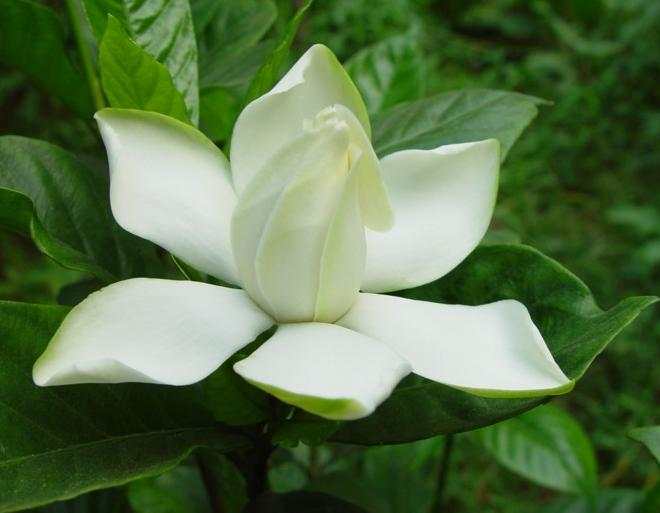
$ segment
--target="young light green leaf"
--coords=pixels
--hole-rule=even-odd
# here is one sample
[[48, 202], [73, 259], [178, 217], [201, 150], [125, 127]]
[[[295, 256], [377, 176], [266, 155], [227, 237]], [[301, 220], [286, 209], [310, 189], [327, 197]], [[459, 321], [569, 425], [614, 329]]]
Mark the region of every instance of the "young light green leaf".
[[649, 451], [658, 462], [660, 462], [660, 425], [656, 425], [654, 426], [649, 426], [636, 428], [629, 431], [627, 436], [645, 445]]
[[188, 0], [151, 0], [147, 2], [143, 0], [84, 0], [89, 19], [99, 41], [105, 31], [108, 13], [116, 18], [127, 32], [131, 39], [167, 68], [177, 89], [183, 97], [187, 108], [188, 117], [196, 126], [199, 116], [198, 65], [198, 58], [196, 42], [190, 6]]
[[35, 386], [31, 378], [31, 367], [69, 310], [65, 307], [0, 302], [0, 402], [0, 431], [2, 435], [2, 449], [0, 456], [0, 513], [14, 511], [69, 498], [96, 489], [117, 486], [138, 478], [159, 474], [173, 467], [197, 447], [211, 446], [220, 451], [237, 449], [246, 445], [246, 439], [220, 431], [200, 404], [195, 387], [167, 388], [145, 385], [94, 385], [42, 388]]
[[387, 39], [360, 51], [350, 58], [345, 64], [346, 69], [360, 91], [370, 114], [376, 113], [405, 101], [417, 100], [423, 95], [425, 76], [423, 59], [412, 34], [404, 34]]
[[503, 161], [512, 145], [538, 113], [538, 106], [549, 103], [541, 99], [517, 93], [491, 90], [470, 89], [439, 94], [428, 98], [398, 105], [375, 116], [373, 123], [373, 140], [376, 151], [381, 157], [402, 149], [432, 149], [442, 145], [483, 140], [496, 137], [501, 143], [501, 156]]
[[22, 71], [43, 90], [57, 97], [78, 116], [91, 119], [94, 109], [85, 80], [70, 62], [65, 50], [65, 36], [60, 21], [51, 9], [36, 2], [25, 0], [0, 0], [0, 62]]
[[101, 173], [88, 167], [70, 153], [46, 142], [15, 136], [2, 136], [0, 140], [0, 226], [31, 236], [41, 251], [66, 267], [90, 273], [106, 283], [134, 276], [152, 276], [161, 270], [155, 246], [126, 233], [114, 221], [109, 208], [107, 178]]
[[[599, 353], [644, 309], [658, 300], [654, 297], [630, 297], [606, 311], [600, 310], [586, 285], [559, 264], [530, 247], [512, 245], [480, 246], [460, 265], [448, 275], [427, 285], [397, 293], [408, 298], [454, 304], [479, 305], [503, 299], [516, 299], [526, 306], [558, 364], [569, 378], [579, 379]], [[518, 415], [542, 403], [544, 399], [490, 399], [474, 396], [412, 375], [404, 380], [385, 403], [371, 417], [345, 424], [332, 438], [349, 443], [372, 444], [411, 441], [436, 435], [475, 429]]]
[[129, 38], [122, 28], [118, 20], [110, 15], [99, 51], [99, 63], [103, 88], [111, 106], [158, 112], [180, 120], [189, 123], [186, 106], [183, 97], [174, 84], [167, 68]]
[[558, 407], [551, 405], [544, 405], [517, 417], [475, 432], [477, 438], [497, 461], [508, 469], [541, 485], [564, 492], [588, 494], [597, 488], [597, 464], [592, 443], [575, 419]]
[[246, 105], [272, 88], [278, 80], [281, 67], [284, 63], [288, 55], [291, 45], [305, 14], [314, 0], [306, 0], [299, 8], [293, 17], [288, 23], [286, 27], [282, 38], [273, 51], [257, 72], [250, 85], [243, 104]]

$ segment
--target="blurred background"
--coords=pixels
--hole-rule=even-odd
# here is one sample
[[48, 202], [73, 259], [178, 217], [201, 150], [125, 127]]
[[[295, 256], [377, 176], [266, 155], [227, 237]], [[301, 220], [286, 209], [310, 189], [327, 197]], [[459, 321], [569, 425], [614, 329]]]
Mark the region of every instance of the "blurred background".
[[[626, 296], [660, 292], [660, 2], [656, 0], [557, 0], [553, 1], [477, 0], [324, 0], [315, 3], [301, 29], [292, 60], [314, 42], [326, 43], [342, 61], [356, 60], [355, 53], [368, 46], [381, 45], [384, 51], [405, 51], [413, 79], [400, 81], [401, 89], [380, 100], [379, 108], [453, 89], [475, 87], [515, 90], [550, 100], [510, 153], [503, 167], [497, 211], [485, 242], [528, 243], [562, 263], [587, 283], [604, 309]], [[504, 467], [487, 449], [477, 433], [457, 435], [445, 492], [446, 511], [486, 512], [587, 511], [640, 511], [639, 490], [657, 490], [658, 466], [644, 448], [624, 435], [630, 428], [657, 423], [660, 386], [660, 309], [650, 309], [612, 344], [571, 394], [552, 403], [571, 414], [595, 448], [599, 485], [612, 493], [600, 502], [570, 496], [570, 489], [533, 482]], [[333, 447], [282, 449], [274, 456], [270, 479], [277, 492], [312, 487], [336, 493], [367, 506], [374, 513], [411, 513], [430, 511], [436, 491], [442, 438], [393, 447], [371, 448]], [[0, 132], [41, 138], [82, 153], [96, 151], [98, 140], [88, 125], [71, 117], [62, 106], [33, 88], [20, 73], [0, 66]], [[62, 286], [81, 278], [79, 273], [64, 270], [40, 254], [29, 240], [0, 231], [0, 299], [52, 303]], [[270, 31], [279, 32], [297, 5], [291, 1], [277, 1], [279, 15]], [[140, 497], [139, 484], [132, 493]]]

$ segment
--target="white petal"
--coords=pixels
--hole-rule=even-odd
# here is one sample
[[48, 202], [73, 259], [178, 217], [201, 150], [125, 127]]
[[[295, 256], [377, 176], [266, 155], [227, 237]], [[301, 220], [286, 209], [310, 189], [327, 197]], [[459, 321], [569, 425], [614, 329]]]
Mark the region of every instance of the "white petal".
[[314, 118], [323, 108], [336, 104], [342, 104], [353, 112], [370, 138], [370, 127], [366, 108], [357, 89], [346, 72], [333, 54], [327, 47], [318, 44], [311, 47], [296, 63], [272, 90], [250, 103], [241, 113], [235, 124], [231, 142], [231, 162], [234, 184], [240, 196], [247, 185], [263, 166], [282, 146], [301, 133], [304, 120]]
[[453, 269], [476, 247], [488, 228], [496, 200], [499, 168], [499, 142], [493, 139], [477, 142], [443, 146], [434, 150], [408, 150], [394, 153], [381, 160], [381, 167], [394, 212], [395, 224], [389, 232], [381, 233], [367, 230], [367, 262], [362, 289], [371, 292], [386, 292], [410, 288], [435, 280]]
[[251, 342], [262, 332], [272, 326], [273, 321], [253, 304], [244, 291], [195, 282], [137, 278], [115, 283], [91, 295], [70, 312], [35, 365], [33, 371], [33, 380], [39, 386], [85, 383], [143, 382], [176, 385], [185, 385], [199, 381], [211, 373], [236, 351]]
[[373, 412], [377, 406], [387, 398], [400, 380], [411, 371], [409, 364], [385, 345], [372, 339], [336, 325], [319, 323], [299, 323], [280, 326], [275, 334], [250, 356], [234, 365], [235, 371], [249, 382], [285, 402], [330, 419], [354, 419], [366, 416]]
[[150, 112], [119, 109], [105, 109], [95, 114], [108, 154], [111, 182], [110, 190], [112, 211], [117, 222], [127, 231], [156, 243], [199, 270], [231, 283], [239, 283], [230, 242], [230, 221], [237, 200], [231, 182], [228, 162], [220, 150], [200, 132], [190, 126], [163, 115]]
[[266, 170], [254, 179], [241, 197], [232, 221], [232, 240], [240, 274], [246, 289], [254, 300], [281, 322], [308, 321], [314, 320], [333, 321], [346, 312], [356, 296], [362, 279], [365, 249], [363, 224], [357, 208], [357, 182], [351, 177], [358, 177], [349, 167], [349, 160], [359, 161], [360, 152], [355, 147], [349, 159], [349, 130], [346, 124], [336, 117], [316, 119], [319, 124], [307, 128], [304, 133], [280, 150], [269, 162]]
[[410, 362], [415, 373], [432, 380], [479, 395], [494, 397], [518, 397], [565, 393], [572, 388], [573, 382], [567, 378], [556, 363], [523, 304], [513, 300], [505, 300], [480, 306], [447, 305], [374, 294], [360, 294], [354, 306], [337, 324], [344, 326], [386, 343]]

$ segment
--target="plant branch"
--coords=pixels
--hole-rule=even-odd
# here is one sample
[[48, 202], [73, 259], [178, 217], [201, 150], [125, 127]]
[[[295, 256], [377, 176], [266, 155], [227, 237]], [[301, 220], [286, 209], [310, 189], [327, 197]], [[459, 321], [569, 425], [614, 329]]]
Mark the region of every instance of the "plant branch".
[[443, 511], [444, 495], [446, 487], [450, 464], [451, 456], [454, 445], [454, 434], [445, 435], [445, 442], [439, 469], [438, 473], [437, 488], [436, 494], [433, 507], [431, 510], [434, 513], [442, 513]]
[[88, 41], [86, 32], [85, 15], [80, 0], [65, 0], [77, 47], [84, 71], [90, 93], [96, 110], [99, 110], [105, 107], [105, 102], [101, 87], [96, 71], [94, 61]]

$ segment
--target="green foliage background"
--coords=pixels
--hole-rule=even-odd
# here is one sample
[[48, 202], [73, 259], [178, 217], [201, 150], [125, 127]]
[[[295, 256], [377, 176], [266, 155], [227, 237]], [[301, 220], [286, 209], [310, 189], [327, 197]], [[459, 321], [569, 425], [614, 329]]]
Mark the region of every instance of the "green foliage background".
[[[654, 0], [525, 1], [521, 0], [391, 0], [383, 1], [325, 0], [312, 6], [293, 46], [298, 55], [314, 42], [326, 43], [344, 62], [366, 47], [401, 37], [412, 43], [402, 58], [410, 67], [397, 79], [386, 97], [368, 99], [370, 109], [469, 86], [519, 91], [552, 101], [513, 148], [503, 168], [498, 206], [486, 243], [519, 242], [532, 245], [568, 267], [591, 287], [599, 304], [606, 309], [625, 296], [657, 293], [660, 280], [660, 88], [660, 4]], [[458, 435], [450, 464], [451, 475], [446, 492], [446, 511], [537, 512], [542, 506], [551, 511], [571, 511], [608, 511], [614, 502], [621, 511], [644, 511], [635, 490], [653, 490], [660, 476], [657, 465], [641, 445], [623, 435], [631, 428], [658, 423], [660, 316], [651, 308], [611, 346], [571, 394], [553, 402], [575, 417], [594, 444], [600, 486], [611, 490], [596, 500], [560, 498], [561, 492], [533, 484], [505, 468], [483, 449], [482, 435]], [[307, 487], [336, 493], [376, 512], [427, 512], [431, 506], [442, 442], [439, 438], [407, 445], [366, 449], [327, 445], [320, 448], [279, 449], [271, 461], [270, 482], [277, 492]], [[85, 154], [97, 144], [94, 128], [69, 114], [65, 106], [44, 95], [19, 72], [0, 67], [0, 132], [39, 138]], [[0, 230], [0, 299], [53, 303], [63, 286], [79, 279], [80, 273], [64, 270], [37, 251], [30, 240]], [[163, 511], [149, 503], [159, 486], [168, 489], [167, 479], [190, 480], [185, 467], [176, 475], [130, 487], [127, 500], [136, 511]], [[280, 14], [270, 32], [277, 33], [296, 8], [293, 2], [277, 1]], [[226, 94], [217, 83], [205, 88], [209, 96]], [[173, 511], [188, 499], [172, 496]], [[204, 83], [202, 79], [201, 122], [204, 127]], [[43, 2], [60, 8], [60, 1]], [[220, 127], [217, 139], [226, 137]]]

